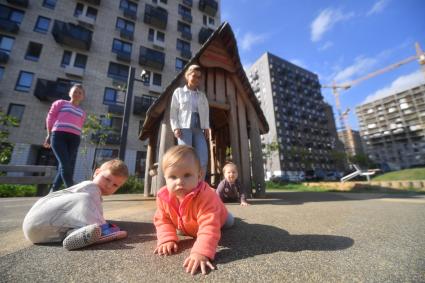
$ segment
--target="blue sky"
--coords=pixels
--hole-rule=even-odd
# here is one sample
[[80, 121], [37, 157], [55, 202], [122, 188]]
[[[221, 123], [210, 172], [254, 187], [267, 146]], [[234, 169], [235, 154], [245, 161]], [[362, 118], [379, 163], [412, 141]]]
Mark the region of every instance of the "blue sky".
[[[237, 39], [240, 57], [245, 68], [249, 68], [263, 53], [267, 51], [317, 74], [322, 85], [330, 84], [334, 80], [338, 83], [351, 81], [415, 55], [415, 41], [425, 50], [425, 0], [347, 0], [343, 1], [313, 0], [221, 0], [222, 20], [230, 23]], [[353, 129], [358, 129], [358, 123], [355, 113], [355, 107], [376, 97], [381, 97], [425, 82], [425, 73], [420, 72], [420, 66], [417, 61], [412, 61], [393, 70], [364, 81], [341, 93], [340, 98], [342, 111], [350, 107], [349, 122]], [[335, 101], [331, 89], [322, 89], [325, 100], [334, 107]]]

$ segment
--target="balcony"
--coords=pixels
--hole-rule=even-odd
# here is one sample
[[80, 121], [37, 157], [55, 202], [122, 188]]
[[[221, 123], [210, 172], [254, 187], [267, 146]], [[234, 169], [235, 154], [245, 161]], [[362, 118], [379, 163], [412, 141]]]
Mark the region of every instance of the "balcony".
[[83, 77], [84, 75], [85, 70], [82, 68], [80, 68], [72, 66], [66, 66], [65, 69], [65, 73], [68, 75], [79, 77]]
[[200, 0], [199, 3], [199, 10], [213, 17], [215, 17], [216, 14], [218, 9], [218, 2], [213, 0]]
[[192, 15], [190, 14], [179, 13], [181, 17], [182, 20], [189, 23], [192, 23], [193, 19]]
[[150, 67], [155, 69], [162, 70], [164, 66], [165, 62], [165, 54], [162, 52], [151, 49], [141, 46], [140, 49], [139, 64], [143, 66]]
[[134, 32], [123, 29], [121, 29], [120, 32], [120, 37], [127, 40], [133, 41], [134, 37]]
[[146, 3], [145, 10], [144, 19], [144, 23], [148, 24], [154, 27], [161, 29], [166, 29], [168, 18], [168, 11], [160, 7], [155, 7], [151, 5], [147, 4]]
[[181, 35], [182, 38], [189, 41], [192, 40], [192, 33], [187, 31], [180, 31]]
[[90, 48], [92, 40], [92, 31], [80, 26], [70, 23], [66, 23], [61, 21], [55, 20], [54, 25], [52, 30], [52, 34], [54, 38], [57, 43], [65, 45], [71, 47], [88, 51]]
[[182, 0], [182, 3], [187, 6], [190, 7], [192, 7], [193, 3], [193, 0]]
[[101, 4], [101, 0], [83, 0], [83, 1], [92, 5], [100, 6], [99, 5]]
[[128, 8], [124, 8], [123, 11], [124, 18], [125, 17], [135, 21], [137, 20], [137, 12], [129, 9]]
[[99, 143], [104, 143], [110, 145], [119, 145], [120, 143], [120, 134], [119, 134], [115, 132], [107, 132], [105, 133], [100, 133], [92, 134], [91, 138], [92, 142]]
[[134, 100], [133, 114], [136, 115], [140, 115], [144, 116], [149, 108], [154, 102], [156, 99], [155, 97], [147, 96], [138, 97], [136, 96]]
[[108, 113], [119, 115], [123, 115], [124, 113], [124, 105], [120, 104], [109, 104], [108, 107]]
[[182, 49], [184, 50], [180, 50], [180, 56], [186, 59], [190, 59], [192, 56], [192, 54], [190, 50], [188, 50]]
[[27, 8], [29, 4], [29, 1], [27, 0], [7, 0], [7, 2], [13, 5], [22, 7]]
[[213, 30], [209, 28], [204, 28], [203, 26], [200, 31], [198, 36], [198, 40], [200, 44], [204, 44], [214, 31], [215, 30]]
[[116, 51], [116, 56], [117, 60], [118, 60], [129, 63], [130, 61], [131, 63], [131, 53], [126, 52]]
[[19, 28], [20, 29], [18, 24], [12, 21], [5, 19], [0, 18], [0, 30], [5, 32], [10, 33], [16, 34], [19, 32]]
[[70, 99], [68, 94], [72, 84], [63, 82], [52, 81], [44, 79], [38, 79], [34, 93], [34, 96], [38, 98], [39, 100], [53, 102], [59, 99], [63, 99], [68, 100]]
[[0, 51], [0, 64], [6, 64], [8, 62], [9, 58], [9, 54], [3, 51]]

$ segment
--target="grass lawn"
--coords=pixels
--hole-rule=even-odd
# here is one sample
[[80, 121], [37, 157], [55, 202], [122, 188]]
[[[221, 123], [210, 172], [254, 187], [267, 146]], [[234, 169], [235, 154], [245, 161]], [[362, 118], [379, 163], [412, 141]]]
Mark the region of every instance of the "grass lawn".
[[411, 169], [407, 169], [398, 171], [390, 172], [372, 178], [373, 181], [384, 181], [405, 180], [407, 181], [412, 180], [425, 180], [425, 168], [413, 168]]

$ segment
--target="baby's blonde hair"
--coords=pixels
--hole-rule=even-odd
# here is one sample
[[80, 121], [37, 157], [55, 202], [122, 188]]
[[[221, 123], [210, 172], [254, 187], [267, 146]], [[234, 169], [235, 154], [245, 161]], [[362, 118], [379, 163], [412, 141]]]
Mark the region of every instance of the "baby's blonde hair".
[[236, 170], [237, 172], [238, 170], [237, 165], [232, 162], [227, 162], [223, 167], [222, 169], [223, 173], [230, 167], [234, 167]]
[[196, 71], [202, 72], [201, 71], [201, 67], [199, 65], [193, 64], [189, 66], [185, 73], [185, 77], [186, 77], [190, 74]]
[[118, 176], [127, 178], [129, 177], [129, 173], [127, 165], [121, 160], [117, 159], [113, 159], [108, 161], [107, 161], [100, 166], [99, 169], [100, 170], [110, 170], [111, 174], [115, 176]]
[[167, 151], [164, 155], [162, 161], [162, 169], [163, 171], [179, 162], [183, 159], [187, 157], [191, 156], [194, 158], [195, 164], [200, 171], [201, 168], [200, 161], [196, 152], [193, 147], [192, 147], [185, 145], [176, 145], [178, 146], [174, 146], [167, 150]]

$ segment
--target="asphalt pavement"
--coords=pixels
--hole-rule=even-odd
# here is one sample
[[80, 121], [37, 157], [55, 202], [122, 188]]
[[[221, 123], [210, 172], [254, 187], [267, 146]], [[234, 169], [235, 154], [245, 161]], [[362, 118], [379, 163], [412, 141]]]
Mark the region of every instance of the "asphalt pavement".
[[154, 198], [145, 198], [141, 195], [117, 195], [104, 198], [104, 209], [106, 218], [129, 232], [126, 239], [75, 251], [66, 251], [60, 244], [42, 245], [33, 245], [24, 239], [21, 229], [23, 217], [37, 198], [0, 198], [0, 282], [185, 282], [189, 281], [218, 282], [425, 282], [425, 195], [368, 194], [364, 193], [304, 193], [287, 192], [283, 193], [268, 193], [267, 198], [250, 200], [251, 206], [243, 208], [237, 204], [226, 204], [236, 218], [235, 226], [223, 232], [214, 264], [218, 268], [206, 275], [198, 274], [194, 276], [184, 273], [183, 262], [189, 253], [194, 239], [184, 238], [179, 245], [179, 254], [162, 258], [153, 254], [156, 241], [152, 219], [155, 209]]

